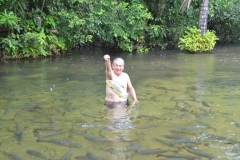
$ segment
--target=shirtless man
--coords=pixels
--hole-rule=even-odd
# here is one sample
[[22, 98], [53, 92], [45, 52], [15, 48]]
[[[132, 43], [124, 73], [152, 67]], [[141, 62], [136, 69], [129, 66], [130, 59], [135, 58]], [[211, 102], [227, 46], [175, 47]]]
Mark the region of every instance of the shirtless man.
[[[131, 95], [133, 99], [133, 103], [137, 103], [138, 101], [135, 90], [133, 87], [129, 77], [128, 74], [123, 72], [124, 66], [124, 60], [121, 58], [115, 58], [112, 65], [112, 69], [111, 66], [110, 55], [104, 55], [104, 59], [106, 64], [106, 79], [109, 80], [113, 80], [117, 82], [123, 86], [127, 91], [127, 88], [130, 92], [130, 96]], [[115, 108], [118, 106], [127, 106], [127, 99], [123, 98], [121, 98], [116, 94], [108, 87], [106, 85], [106, 99], [105, 97], [106, 103], [106, 107], [109, 108]]]

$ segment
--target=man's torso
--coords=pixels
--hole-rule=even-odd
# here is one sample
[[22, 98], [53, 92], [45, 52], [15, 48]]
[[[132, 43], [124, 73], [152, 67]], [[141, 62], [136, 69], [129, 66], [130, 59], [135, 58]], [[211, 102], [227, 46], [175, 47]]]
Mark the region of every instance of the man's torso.
[[[125, 98], [121, 98], [115, 93], [107, 86], [106, 87], [106, 96], [105, 100], [108, 101], [117, 102], [122, 101], [126, 101], [126, 99]], [[116, 81], [117, 82], [123, 86], [126, 91], [127, 89], [128, 75], [126, 73], [122, 73], [120, 76], [116, 76], [113, 72], [112, 76], [112, 80]]]

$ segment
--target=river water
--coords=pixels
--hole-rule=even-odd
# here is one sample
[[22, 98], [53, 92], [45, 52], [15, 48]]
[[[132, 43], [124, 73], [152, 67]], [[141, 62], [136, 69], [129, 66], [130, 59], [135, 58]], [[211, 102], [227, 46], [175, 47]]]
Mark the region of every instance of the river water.
[[[0, 159], [107, 159], [111, 160], [118, 159], [131, 159], [135, 160], [146, 159], [163, 159], [176, 157], [192, 156], [196, 159], [240, 159], [240, 106], [240, 64], [240, 46], [218, 46], [208, 54], [188, 54], [181, 51], [152, 51], [147, 54], [114, 53], [115, 51], [105, 51], [98, 49], [82, 49], [69, 54], [63, 58], [52, 58], [37, 60], [0, 62], [0, 121]], [[131, 105], [125, 110], [106, 110], [104, 105], [105, 91], [105, 66], [103, 58], [103, 54], [110, 54], [112, 58], [121, 57], [125, 60], [125, 70], [129, 75], [138, 97], [139, 103], [135, 105]]]

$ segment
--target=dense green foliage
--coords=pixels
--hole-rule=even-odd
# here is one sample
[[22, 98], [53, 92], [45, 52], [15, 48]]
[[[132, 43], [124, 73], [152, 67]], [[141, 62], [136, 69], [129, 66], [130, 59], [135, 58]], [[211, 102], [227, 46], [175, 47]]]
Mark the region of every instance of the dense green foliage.
[[[121, 0], [117, 1], [105, 0], [54, 0], [50, 1], [42, 0], [0, 0], [0, 51], [7, 57], [32, 57], [53, 55], [64, 53], [65, 51], [78, 46], [90, 45], [104, 47], [117, 48], [130, 52], [134, 51], [145, 52], [154, 47], [158, 47], [162, 49], [177, 47], [179, 40], [184, 34], [188, 27], [197, 26], [199, 11], [199, 1], [193, 1], [189, 9], [183, 13], [179, 9], [181, 5], [182, 1], [170, 0]], [[236, 0], [218, 0], [209, 2], [209, 21], [208, 25], [210, 30], [216, 31], [216, 36], [219, 37], [219, 42], [239, 42], [240, 26], [238, 25], [240, 20], [239, 14], [240, 10], [240, 2]]]
[[219, 43], [229, 43], [238, 42], [239, 44], [240, 38], [240, 1], [238, 0], [218, 0], [214, 1], [211, 1], [209, 4], [208, 29], [216, 31], [216, 34], [219, 38]]
[[192, 52], [200, 52], [212, 50], [216, 43], [216, 41], [218, 39], [213, 31], [206, 30], [208, 31], [203, 35], [201, 33], [200, 29], [199, 29], [195, 26], [193, 27], [189, 27], [187, 31], [185, 31], [185, 35], [181, 38], [180, 39], [178, 46], [181, 50], [186, 50]]

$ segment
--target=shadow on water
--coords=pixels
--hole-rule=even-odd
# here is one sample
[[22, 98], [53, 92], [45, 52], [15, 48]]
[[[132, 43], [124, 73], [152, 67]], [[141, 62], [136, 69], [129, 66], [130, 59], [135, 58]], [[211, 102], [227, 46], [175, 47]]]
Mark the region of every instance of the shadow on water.
[[[238, 46], [218, 46], [209, 54], [188, 54], [178, 51], [153, 51], [148, 54], [133, 54], [115, 53], [115, 51], [92, 49], [84, 49], [70, 54], [63, 58], [35, 60], [30, 61], [0, 62], [0, 116], [0, 125], [0, 159], [127, 159], [165, 159], [169, 158], [190, 159], [240, 159], [240, 142], [238, 137], [240, 130], [239, 106], [240, 90], [239, 84], [240, 80], [240, 67], [238, 63], [240, 55]], [[126, 61], [125, 70], [130, 76], [140, 102], [134, 106], [112, 110], [106, 110], [104, 105], [105, 91], [105, 66], [102, 57], [107, 53], [113, 57], [122, 57]]]

